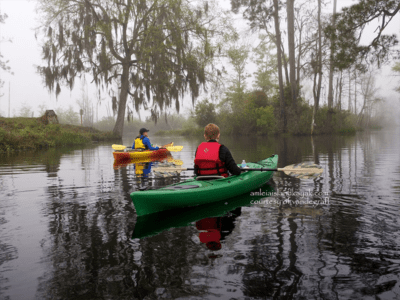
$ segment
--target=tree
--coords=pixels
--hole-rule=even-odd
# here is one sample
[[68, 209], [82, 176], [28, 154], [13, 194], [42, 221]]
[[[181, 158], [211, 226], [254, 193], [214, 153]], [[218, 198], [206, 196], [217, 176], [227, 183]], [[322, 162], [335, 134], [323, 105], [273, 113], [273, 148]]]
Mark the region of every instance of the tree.
[[106, 89], [111, 82], [118, 82], [118, 103], [114, 107], [118, 110], [114, 133], [118, 136], [122, 136], [128, 95], [130, 95], [135, 109], [152, 100], [151, 116], [157, 121], [158, 111], [171, 106], [174, 102], [176, 110], [179, 111], [179, 101], [187, 91], [191, 91], [193, 104], [198, 96], [201, 88], [206, 82], [206, 69], [209, 65], [216, 50], [225, 41], [221, 37], [227, 30], [225, 24], [216, 24], [217, 14], [220, 18], [222, 14], [205, 2], [200, 6], [195, 7], [187, 0], [39, 0], [39, 9], [43, 14], [43, 28], [46, 35], [43, 45], [43, 58], [47, 61], [47, 65], [38, 67], [38, 72], [43, 76], [46, 86], [58, 96], [62, 83], [72, 89], [76, 78], [85, 74], [90, 74], [95, 84]]
[[279, 7], [278, 0], [273, 0], [274, 2], [274, 10], [273, 14], [275, 25], [276, 38], [277, 52], [277, 60], [279, 87], [280, 110], [280, 118], [282, 123], [283, 123], [282, 127], [282, 131], [285, 133], [287, 129], [287, 122], [285, 108], [284, 89], [283, 85], [282, 68], [282, 61], [281, 44], [281, 40], [279, 22]]
[[[94, 120], [94, 109], [92, 100], [90, 99], [88, 95], [87, 87], [86, 85], [86, 90], [84, 85], [82, 85], [81, 88], [81, 98], [76, 100], [76, 102], [83, 113], [82, 116], [82, 122], [83, 126], [93, 126]], [[70, 110], [69, 115], [73, 115], [70, 108]], [[68, 117], [69, 121], [70, 120], [74, 118]]]
[[316, 120], [316, 115], [318, 111], [321, 92], [322, 80], [322, 66], [323, 68], [322, 61], [322, 33], [321, 10], [321, 0], [318, 0], [318, 11], [317, 15], [318, 27], [318, 33], [317, 44], [315, 53], [316, 59], [312, 60], [312, 64], [314, 76], [313, 81], [313, 94], [314, 102], [312, 119], [311, 128], [311, 134], [312, 136]]
[[58, 108], [56, 111], [59, 122], [63, 124], [80, 125], [80, 117], [78, 112], [73, 109], [72, 105], [69, 105], [68, 109], [66, 109]]
[[[286, 77], [288, 82], [290, 82], [286, 65], [286, 60], [283, 49], [280, 26], [280, 19], [279, 15], [280, 5], [280, 0], [267, 1], [261, 0], [231, 0], [232, 11], [238, 14], [240, 7], [246, 7], [242, 16], [250, 22], [250, 28], [253, 30], [258, 30], [265, 31], [275, 43], [277, 51], [277, 65], [278, 75], [279, 91], [280, 111], [281, 131], [286, 132], [287, 128], [287, 124], [284, 93], [284, 85], [282, 68], [285, 64]], [[270, 22], [274, 22], [275, 35], [269, 31]], [[295, 72], [291, 74], [295, 76]], [[291, 66], [294, 66], [293, 62]]]
[[246, 87], [246, 79], [250, 76], [246, 72], [246, 66], [248, 61], [249, 55], [249, 51], [248, 47], [244, 45], [239, 46], [234, 44], [227, 52], [228, 60], [230, 64], [233, 68], [233, 75], [230, 76], [229, 80], [231, 84], [231, 89], [237, 90], [244, 91]]
[[373, 72], [374, 71], [370, 71], [366, 73], [361, 77], [361, 94], [363, 98], [363, 104], [360, 112], [358, 115], [357, 123], [359, 126], [363, 124], [364, 119], [366, 118], [364, 126], [368, 126], [373, 107], [377, 102], [381, 101], [381, 97], [377, 96], [378, 89], [375, 85], [375, 76]]
[[[344, 29], [347, 25], [343, 23], [343, 15], [349, 8], [343, 8], [343, 13], [341, 14], [336, 13], [336, 0], [334, 0], [334, 6], [331, 24], [325, 27], [325, 32], [329, 39], [331, 44], [329, 74], [328, 101], [328, 106], [327, 125], [332, 131], [332, 120], [334, 96], [333, 87], [333, 75], [336, 70], [340, 71], [340, 83], [342, 80], [342, 76], [343, 70], [349, 69], [354, 66], [355, 70], [359, 70], [365, 73], [366, 66], [362, 63], [366, 58], [365, 46], [359, 46], [360, 36], [357, 37], [357, 31], [361, 30], [359, 33], [363, 32], [361, 28], [354, 28], [350, 30]], [[342, 87], [341, 83], [336, 85], [341, 87], [338, 94], [336, 96], [340, 102]], [[355, 20], [347, 20], [351, 23]], [[366, 23], [360, 26], [364, 27]]]
[[229, 73], [227, 80], [230, 83], [225, 94], [226, 97], [219, 104], [220, 108], [221, 107], [228, 104], [229, 109], [234, 113], [240, 113], [243, 106], [246, 89], [247, 87], [246, 80], [250, 75], [246, 73], [246, 66], [249, 58], [249, 54], [250, 50], [246, 45], [241, 45], [235, 44], [227, 50], [227, 57], [230, 65], [233, 69], [233, 71]]
[[[0, 52], [0, 68], [5, 71], [10, 73], [13, 74], [13, 72], [11, 72], [11, 69], [8, 65], [9, 60], [5, 61], [3, 60], [3, 56]], [[2, 23], [4, 24], [6, 19], [8, 18], [7, 14], [1, 14], [0, 12], [0, 23]], [[0, 78], [0, 89], [3, 87], [5, 82]], [[4, 42], [6, 40], [4, 40], [0, 37], [1, 38], [0, 43]], [[4, 96], [4, 94], [0, 94], [0, 97]], [[10, 40], [9, 40], [7, 41], [12, 41]]]
[[194, 111], [194, 117], [197, 125], [201, 127], [203, 127], [210, 123], [215, 123], [217, 118], [216, 117], [216, 112], [215, 108], [216, 108], [214, 104], [207, 101], [209, 100], [205, 99], [204, 101], [197, 104]]
[[[334, 64], [335, 49], [336, 43], [336, 36], [332, 35], [330, 41], [331, 39], [330, 54], [329, 74], [328, 93], [328, 100], [327, 125], [330, 131], [332, 128], [332, 124], [333, 102], [333, 77], [335, 65]], [[336, 0], [334, 0], [334, 5], [332, 19], [332, 28], [336, 28]]]
[[264, 35], [260, 35], [261, 42], [257, 47], [253, 49], [254, 55], [252, 61], [257, 65], [257, 69], [255, 73], [254, 72], [255, 78], [253, 88], [257, 90], [259, 89], [263, 92], [270, 98], [277, 87], [277, 60], [276, 55], [271, 53], [273, 49], [272, 44], [268, 39], [268, 36]]
[[[400, 73], [400, 62], [397, 62], [393, 65], [392, 70], [393, 72]], [[400, 86], [397, 86], [395, 89], [396, 91], [400, 93]]]
[[294, 16], [294, 0], [287, 0], [287, 26], [288, 32], [289, 54], [290, 76], [290, 82], [292, 101], [292, 106], [296, 109], [297, 96], [297, 92], [296, 69], [295, 45], [295, 39]]
[[[353, 57], [363, 57], [366, 61], [369, 57], [370, 62], [377, 62], [378, 66], [389, 58], [394, 46], [398, 45], [398, 40], [396, 35], [386, 35], [384, 32], [388, 25], [398, 13], [400, 10], [400, 0], [360, 0], [359, 2], [349, 7], [342, 8], [342, 13], [336, 15], [336, 25], [326, 29], [336, 37], [338, 54], [336, 56], [336, 64], [350, 59]], [[379, 22], [375, 32], [375, 36], [369, 44], [363, 45], [359, 44], [365, 28], [370, 22]]]
[[29, 118], [33, 117], [34, 113], [33, 109], [28, 104], [24, 102], [20, 108], [19, 111], [18, 116], [21, 117]]

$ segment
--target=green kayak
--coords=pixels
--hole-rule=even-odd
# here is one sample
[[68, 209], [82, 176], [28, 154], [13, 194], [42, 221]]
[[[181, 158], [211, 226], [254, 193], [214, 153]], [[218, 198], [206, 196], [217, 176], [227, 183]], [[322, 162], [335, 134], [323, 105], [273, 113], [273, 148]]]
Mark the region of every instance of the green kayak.
[[[253, 191], [257, 188], [262, 186], [271, 179], [273, 175], [272, 171], [248, 171], [238, 175], [232, 176], [225, 178], [209, 180], [206, 176], [202, 176], [155, 190], [137, 191], [130, 194], [138, 216], [154, 213], [171, 209], [201, 205], [220, 201]], [[270, 157], [256, 163], [247, 163], [248, 168], [277, 168], [278, 160], [278, 155], [273, 155]]]
[[266, 198], [273, 194], [275, 191], [273, 186], [268, 183], [259, 188], [256, 189], [255, 192], [261, 192], [261, 195], [252, 195], [249, 193], [225, 200], [220, 201], [210, 204], [201, 205], [193, 207], [186, 207], [149, 214], [142, 216], [138, 216], [133, 233], [132, 239], [138, 238], [142, 238], [156, 235], [171, 228], [175, 228], [189, 226], [194, 222], [205, 218], [225, 216], [229, 212], [244, 206], [252, 206], [255, 201]]

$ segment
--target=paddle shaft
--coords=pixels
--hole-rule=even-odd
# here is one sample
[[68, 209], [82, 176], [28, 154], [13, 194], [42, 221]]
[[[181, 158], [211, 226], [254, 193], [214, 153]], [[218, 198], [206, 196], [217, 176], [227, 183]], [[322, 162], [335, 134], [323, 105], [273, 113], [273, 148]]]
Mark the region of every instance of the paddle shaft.
[[[163, 148], [168, 146], [166, 145], [162, 146], [158, 146], [159, 148]], [[129, 146], [124, 146], [128, 149], [133, 149], [133, 148]]]
[[[277, 168], [244, 168], [242, 169], [241, 167], [242, 172], [247, 171], [283, 171], [283, 169]], [[195, 168], [180, 168], [178, 169], [173, 169], [176, 170], [182, 171], [191, 170], [195, 170]]]
[[[281, 168], [241, 168], [242, 173], [243, 172], [248, 171], [282, 171], [286, 174], [292, 176], [318, 176], [322, 174], [323, 170], [321, 167], [315, 166], [307, 166], [301, 167], [293, 165], [292, 165]], [[177, 172], [189, 170], [195, 170], [195, 168], [180, 168], [162, 167], [158, 167], [160, 168], [155, 168], [154, 171], [165, 172], [172, 172], [177, 171]], [[216, 170], [214, 169], [209, 169], [210, 170]], [[203, 170], [207, 170], [207, 169], [203, 169]]]
[[[113, 145], [111, 146], [115, 149], [114, 147], [121, 147], [121, 150], [126, 149], [124, 148], [132, 149], [134, 148], [130, 146], [120, 145]], [[158, 147], [163, 148], [167, 147], [173, 143], [170, 143], [162, 146], [158, 146]]]

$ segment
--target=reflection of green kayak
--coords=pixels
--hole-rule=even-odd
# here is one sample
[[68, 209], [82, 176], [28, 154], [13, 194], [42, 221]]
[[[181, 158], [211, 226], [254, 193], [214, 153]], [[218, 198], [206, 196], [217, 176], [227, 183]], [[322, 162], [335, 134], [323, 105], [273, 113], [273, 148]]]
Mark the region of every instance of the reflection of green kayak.
[[[210, 180], [200, 180], [197, 178], [174, 184], [157, 190], [137, 191], [130, 194], [138, 216], [144, 215], [166, 210], [199, 205], [208, 204], [238, 196], [249, 192], [263, 185], [271, 179], [273, 175], [273, 171], [248, 171], [238, 175], [225, 178]], [[256, 163], [247, 163], [248, 168], [277, 168], [278, 160], [278, 155], [274, 155]]]
[[[155, 235], [170, 228], [182, 227], [187, 226], [191, 223], [205, 218], [222, 216], [238, 207], [247, 206], [251, 205], [252, 200], [258, 200], [262, 198], [266, 198], [274, 192], [273, 186], [266, 184], [261, 189], [265, 196], [251, 196], [250, 193], [238, 196], [230, 199], [194, 207], [189, 207], [165, 211], [138, 217], [132, 238], [140, 238]], [[260, 188], [254, 191], [259, 192]]]

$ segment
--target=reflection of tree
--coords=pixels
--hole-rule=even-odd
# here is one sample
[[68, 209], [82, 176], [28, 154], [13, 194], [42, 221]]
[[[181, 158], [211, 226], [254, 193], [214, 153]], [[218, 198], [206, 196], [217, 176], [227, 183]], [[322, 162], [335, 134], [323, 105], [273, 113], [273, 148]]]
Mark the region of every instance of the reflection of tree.
[[[132, 293], [130, 289], [134, 284], [131, 277], [132, 270], [136, 268], [133, 260], [132, 249], [126, 241], [128, 234], [132, 231], [135, 218], [134, 211], [127, 193], [121, 193], [120, 184], [124, 181], [124, 189], [129, 190], [131, 184], [128, 178], [111, 183], [103, 178], [101, 167], [95, 159], [100, 156], [96, 149], [82, 149], [81, 157], [74, 155], [81, 161], [75, 162], [78, 168], [68, 168], [68, 175], [63, 178], [64, 172], [59, 172], [59, 180], [53, 180], [46, 190], [47, 198], [45, 205], [45, 215], [49, 216], [49, 247], [45, 249], [44, 263], [48, 264], [48, 271], [39, 281], [39, 287], [36, 295], [37, 299], [80, 299], [113, 298], [117, 295], [122, 298], [130, 298]], [[104, 193], [105, 188], [110, 191]]]
[[[390, 258], [394, 259], [392, 251], [396, 245], [387, 239], [389, 233], [392, 229], [383, 221], [389, 217], [387, 213], [382, 214], [374, 198], [376, 184], [372, 181], [377, 179], [376, 157], [372, 150], [378, 148], [371, 145], [373, 141], [373, 135], [361, 135], [356, 139], [351, 137], [347, 138], [330, 138], [320, 139], [317, 147], [326, 161], [327, 165], [327, 177], [323, 179], [323, 185], [328, 187], [331, 192], [330, 197], [331, 205], [324, 218], [318, 220], [318, 229], [316, 233], [318, 249], [318, 261], [314, 265], [319, 265], [318, 274], [320, 278], [318, 286], [319, 294], [334, 298], [341, 298], [341, 294], [346, 291], [353, 291], [353, 295], [345, 297], [358, 298], [379, 294], [392, 289], [394, 285], [393, 281], [386, 281], [385, 274], [391, 273]], [[372, 201], [374, 209], [369, 205], [368, 201]], [[354, 291], [354, 286], [362, 287]], [[380, 142], [376, 144], [391, 144]], [[306, 230], [311, 233], [311, 228]]]
[[[315, 146], [305, 145], [309, 138], [277, 143], [275, 152], [287, 151], [286, 161], [281, 166], [304, 160], [314, 160], [321, 163], [325, 170], [322, 177], [315, 180], [301, 180], [277, 173], [274, 177], [277, 191], [297, 192], [309, 189], [314, 192], [330, 191], [330, 206], [302, 206], [284, 205], [244, 208], [240, 209], [241, 215], [235, 212], [222, 216], [218, 214], [202, 216], [198, 219], [216, 217], [218, 225], [222, 222], [221, 231], [222, 249], [214, 253], [198, 241], [199, 232], [195, 227], [196, 218], [175, 226], [171, 226], [139, 240], [130, 238], [137, 226], [136, 217], [129, 193], [145, 183], [156, 188], [181, 180], [177, 177], [167, 178], [145, 178], [138, 184], [132, 166], [116, 169], [110, 192], [98, 194], [95, 190], [95, 201], [88, 201], [89, 190], [80, 186], [65, 186], [62, 180], [55, 182], [46, 190], [49, 197], [44, 213], [50, 217], [49, 228], [51, 241], [43, 259], [48, 265], [48, 273], [42, 277], [36, 297], [46, 299], [76, 298], [135, 299], [222, 297], [214, 288], [222, 282], [222, 289], [238, 284], [237, 298], [273, 299], [360, 299], [381, 294], [395, 290], [398, 266], [398, 226], [393, 212], [377, 205], [375, 195], [373, 189], [379, 187], [371, 180], [379, 175], [378, 161], [374, 161], [376, 147], [370, 139], [356, 140], [352, 138], [313, 137]], [[168, 217], [153, 218], [151, 225], [175, 220], [179, 217], [172, 214]], [[82, 167], [88, 168], [97, 161], [84, 159]], [[258, 222], [256, 226], [245, 226], [244, 222]], [[192, 210], [185, 209], [183, 214], [186, 218]], [[211, 212], [211, 206], [206, 206], [203, 211]], [[2, 286], [7, 284], [0, 279]], [[93, 186], [93, 181], [86, 184]], [[217, 253], [220, 257], [212, 258]]]
[[[54, 217], [49, 224], [49, 228], [51, 239], [51, 246], [46, 255], [46, 259], [49, 263], [49, 271], [40, 281], [37, 297], [43, 299], [79, 299], [111, 298], [132, 299], [154, 292], [154, 286], [147, 291], [147, 286], [152, 286], [150, 278], [154, 275], [156, 283], [159, 277], [165, 280], [173, 286], [179, 285], [184, 276], [180, 276], [182, 270], [170, 271], [173, 266], [188, 263], [181, 261], [187, 250], [181, 248], [182, 239], [176, 240], [173, 245], [165, 244], [165, 252], [158, 252], [158, 246], [152, 245], [153, 249], [142, 250], [143, 258], [149, 250], [150, 256], [161, 253], [158, 259], [149, 258], [155, 262], [159, 261], [159, 268], [150, 263], [148, 267], [139, 268], [134, 259], [136, 254], [127, 240], [132, 232], [136, 217], [129, 194], [135, 189], [135, 173], [132, 166], [124, 167], [114, 171], [114, 181], [109, 194], [99, 193], [97, 185], [101, 186], [104, 182], [95, 183], [95, 201], [88, 201], [93, 183], [98, 178], [94, 175], [93, 167], [96, 163], [95, 157], [99, 155], [94, 153], [95, 149], [84, 149], [82, 153], [81, 164], [85, 174], [85, 181], [82, 186], [64, 186], [62, 180], [55, 182], [47, 188], [47, 193], [50, 197], [46, 209], [46, 214]], [[165, 184], [154, 178], [143, 178], [156, 186]], [[179, 247], [183, 252], [181, 256], [176, 256], [176, 251]], [[154, 267], [157, 273], [147, 275], [147, 269], [154, 271]], [[188, 243], [191, 247], [190, 235], [185, 235]], [[198, 252], [191, 250], [194, 257]], [[164, 262], [165, 257], [170, 258], [168, 262]], [[169, 255], [166, 247], [171, 247]], [[191, 267], [186, 266], [187, 273]]]
[[127, 242], [127, 231], [130, 232], [134, 221], [133, 211], [125, 209], [126, 200], [120, 197], [112, 198], [98, 199], [95, 204], [91, 205], [84, 201], [80, 189], [76, 187], [69, 187], [67, 193], [62, 191], [66, 188], [60, 185], [51, 187], [47, 190], [51, 196], [51, 200], [47, 205], [47, 211], [49, 215], [54, 216], [49, 225], [51, 240], [51, 246], [46, 255], [50, 270], [41, 280], [38, 292], [38, 298], [45, 299], [79, 299], [112, 298], [117, 295], [122, 298], [128, 298], [132, 295], [130, 289], [125, 287], [134, 285], [129, 274], [136, 268], [133, 262], [132, 250]]
[[48, 173], [48, 177], [56, 177], [59, 169], [60, 161], [62, 156], [69, 152], [75, 148], [68, 147], [70, 148], [52, 148], [44, 150], [36, 151], [27, 151], [16, 153], [9, 155], [0, 155], [0, 163], [5, 162], [8, 164], [22, 166], [22, 169], [27, 169], [31, 166], [39, 166], [40, 170]]
[[141, 288], [136, 291], [134, 296], [142, 300], [146, 296], [151, 297], [148, 299], [156, 299], [157, 288], [166, 288], [172, 293], [170, 298], [174, 299], [179, 297], [198, 296], [202, 295], [208, 287], [202, 284], [196, 285], [185, 284], [186, 290], [178, 289], [183, 285], [185, 281], [191, 278], [192, 268], [197, 265], [202, 265], [207, 258], [197, 255], [202, 252], [201, 246], [193, 245], [191, 238], [194, 233], [192, 227], [178, 228], [172, 232], [168, 232], [162, 235], [141, 240], [142, 255], [140, 268], [136, 275], [135, 280]]
[[[1, 236], [0, 243], [0, 299], [6, 299], [8, 298], [4, 295], [8, 289], [7, 282], [8, 284], [9, 279], [3, 275], [3, 270], [5, 270], [4, 265], [13, 260], [18, 258], [18, 252], [17, 248], [12, 245], [7, 243], [8, 238], [2, 229], [7, 222], [6, 218], [0, 217], [0, 238]], [[5, 211], [3, 206], [6, 202], [3, 198], [0, 202], [0, 211]]]
[[[312, 155], [316, 163], [321, 162], [326, 170], [323, 175], [312, 183], [276, 174], [276, 187], [279, 192], [285, 191], [292, 192], [301, 191], [311, 186], [314, 193], [328, 191], [331, 205], [324, 207], [297, 207], [289, 205], [281, 205], [273, 215], [263, 215], [262, 218], [271, 220], [264, 226], [270, 229], [268, 233], [257, 236], [245, 242], [251, 246], [250, 252], [245, 255], [246, 261], [244, 268], [234, 269], [240, 274], [242, 269], [243, 292], [247, 297], [262, 298], [326, 298], [339, 299], [348, 291], [353, 291], [356, 285], [362, 287], [352, 293], [355, 298], [374, 295], [392, 290], [397, 282], [384, 277], [392, 273], [393, 264], [390, 260], [396, 260], [392, 250], [398, 245], [384, 238], [394, 227], [379, 217], [379, 211], [369, 221], [370, 213], [364, 203], [369, 194], [354, 192], [353, 182], [367, 186], [372, 185], [371, 176], [374, 172], [374, 156], [370, 150], [376, 148], [371, 146], [369, 139], [361, 142], [364, 154], [360, 162], [360, 148], [347, 152], [348, 148], [353, 149], [356, 139], [352, 138], [315, 137]], [[282, 141], [280, 147], [283, 152], [293, 153], [296, 149], [295, 143], [289, 144]], [[375, 235], [381, 236], [385, 243], [376, 248]], [[370, 229], [370, 233], [366, 232], [370, 222], [377, 224]], [[304, 152], [305, 148], [299, 145], [298, 149], [303, 151], [302, 156], [308, 155]], [[357, 169], [354, 168], [354, 162], [357, 157]], [[360, 169], [367, 175], [360, 176]], [[289, 155], [289, 160], [294, 158]]]
[[[253, 240], [250, 242], [254, 245], [251, 250], [249, 255], [247, 257], [247, 261], [243, 277], [243, 286], [244, 284], [243, 292], [246, 296], [259, 298], [257, 297], [273, 296], [276, 292], [276, 286], [281, 284], [276, 275], [283, 265], [282, 254], [282, 246], [283, 242], [282, 235], [282, 228], [280, 224], [277, 227], [276, 241], [271, 235], [264, 235]], [[278, 249], [272, 249], [267, 246], [278, 243], [275, 247]], [[277, 221], [279, 222], [279, 217]]]
[[[296, 238], [298, 225], [292, 217], [288, 218], [288, 225], [285, 220], [280, 212], [276, 220], [277, 224], [275, 235], [270, 234], [258, 237], [250, 243], [254, 245], [248, 256], [243, 278], [244, 290], [244, 294], [249, 297], [259, 298], [272, 297], [277, 298], [292, 299], [298, 288], [299, 282], [303, 274], [296, 265], [297, 261], [297, 251], [298, 247]], [[285, 233], [285, 228], [287, 224], [290, 229], [290, 233]], [[287, 241], [290, 245], [285, 245]]]

